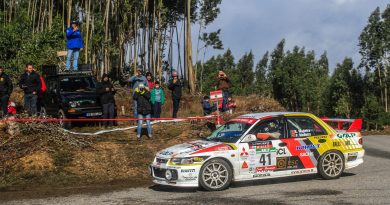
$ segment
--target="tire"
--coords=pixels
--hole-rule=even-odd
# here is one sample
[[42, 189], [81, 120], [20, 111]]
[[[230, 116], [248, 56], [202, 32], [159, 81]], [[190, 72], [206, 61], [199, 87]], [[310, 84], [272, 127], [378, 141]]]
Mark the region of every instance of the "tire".
[[[63, 127], [65, 129], [70, 129], [71, 127], [71, 122], [69, 122], [59, 121], [61, 127]], [[61, 119], [66, 119], [66, 116], [63, 110], [61, 108], [58, 112], [58, 118]]]
[[342, 174], [345, 168], [344, 158], [342, 154], [340, 152], [336, 151], [329, 151], [322, 155], [320, 158], [318, 166], [319, 175], [326, 180], [339, 178]]
[[46, 108], [42, 106], [40, 112], [40, 118], [47, 118], [47, 115]]
[[219, 159], [212, 159], [208, 161], [202, 166], [202, 167], [199, 174], [199, 183], [202, 188], [208, 191], [220, 191], [225, 189], [228, 188], [232, 180], [233, 174], [232, 168], [231, 167], [225, 160]]

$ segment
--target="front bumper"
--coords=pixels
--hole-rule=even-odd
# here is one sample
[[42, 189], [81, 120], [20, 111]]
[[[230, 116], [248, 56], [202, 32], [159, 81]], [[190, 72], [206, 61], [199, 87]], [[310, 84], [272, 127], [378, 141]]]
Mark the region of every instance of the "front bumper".
[[66, 117], [69, 118], [75, 119], [80, 118], [98, 118], [102, 117], [102, 108], [100, 107], [94, 107], [92, 108], [70, 108], [65, 111]]
[[[184, 166], [171, 166], [164, 164], [152, 163], [149, 168], [150, 174], [154, 179], [153, 182], [157, 184], [164, 185], [183, 187], [198, 187], [199, 182], [198, 181], [199, 173], [201, 166], [202, 165]], [[171, 180], [167, 180], [165, 177], [165, 171], [170, 170], [172, 174], [173, 178]]]

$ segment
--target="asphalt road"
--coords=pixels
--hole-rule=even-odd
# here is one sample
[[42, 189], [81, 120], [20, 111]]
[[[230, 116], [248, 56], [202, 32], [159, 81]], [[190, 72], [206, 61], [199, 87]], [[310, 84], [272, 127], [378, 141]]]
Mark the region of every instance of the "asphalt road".
[[233, 184], [228, 190], [217, 192], [210, 192], [200, 191], [196, 189], [187, 189], [156, 186], [128, 189], [100, 194], [86, 194], [74, 195], [63, 197], [39, 199], [31, 199], [3, 202], [5, 204], [89, 204], [93, 205], [98, 204], [241, 204], [341, 204], [390, 204], [390, 136], [366, 136], [364, 139], [364, 146], [366, 150], [365, 162], [358, 167], [347, 171], [340, 179], [334, 180], [323, 180], [314, 175], [293, 177], [267, 180], [260, 180], [253, 182], [242, 182]]

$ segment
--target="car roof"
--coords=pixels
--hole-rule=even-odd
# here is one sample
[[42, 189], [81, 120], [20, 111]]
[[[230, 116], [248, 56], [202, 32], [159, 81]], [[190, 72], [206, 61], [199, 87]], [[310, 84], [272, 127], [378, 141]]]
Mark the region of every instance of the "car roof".
[[242, 115], [237, 118], [249, 118], [260, 119], [266, 117], [270, 117], [283, 115], [290, 114], [306, 114], [308, 113], [298, 112], [265, 112], [261, 113], [254, 113]]

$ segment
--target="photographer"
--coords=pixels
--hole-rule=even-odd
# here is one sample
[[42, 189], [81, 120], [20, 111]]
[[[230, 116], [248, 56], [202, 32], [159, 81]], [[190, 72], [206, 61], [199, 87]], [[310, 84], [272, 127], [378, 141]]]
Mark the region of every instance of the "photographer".
[[24, 105], [27, 110], [29, 114], [35, 116], [37, 113], [37, 100], [39, 92], [41, 88], [41, 80], [39, 75], [35, 72], [32, 64], [26, 64], [25, 72], [20, 78], [19, 85], [22, 90], [23, 88], [24, 94]]
[[13, 89], [13, 85], [11, 80], [9, 76], [4, 72], [4, 68], [0, 66], [0, 99], [1, 107], [3, 112], [3, 116], [6, 116], [8, 112], [8, 102]]
[[[150, 118], [151, 116], [151, 112], [150, 95], [149, 88], [144, 85], [144, 84], [140, 83], [139, 85], [138, 83], [138, 88], [136, 88], [133, 96], [133, 100], [137, 102], [137, 110], [138, 116], [136, 117], [140, 120], [138, 120], [137, 133], [137, 139], [140, 140], [141, 138], [143, 119], [144, 118]], [[146, 120], [147, 126], [148, 136], [151, 140], [152, 136], [152, 130], [151, 126], [150, 121], [149, 119]]]
[[[115, 101], [114, 96], [116, 92], [112, 83], [110, 82], [108, 74], [103, 74], [101, 83], [98, 85], [97, 89], [97, 93], [100, 94], [100, 101], [102, 105], [103, 109], [103, 118], [106, 119], [114, 119], [115, 115]], [[104, 122], [103, 123], [105, 127], [114, 125], [114, 121], [109, 120]]]
[[176, 71], [175, 70], [172, 74], [172, 80], [170, 80], [168, 87], [172, 92], [173, 109], [173, 113], [172, 118], [177, 118], [177, 113], [179, 109], [181, 96], [182, 96], [182, 85], [179, 79]]
[[230, 81], [226, 74], [221, 70], [218, 73], [218, 75], [216, 81], [217, 86], [219, 90], [222, 90], [223, 99], [222, 106], [222, 110], [220, 111], [224, 112], [227, 111], [228, 98], [230, 97], [230, 93], [229, 91], [230, 85]]

